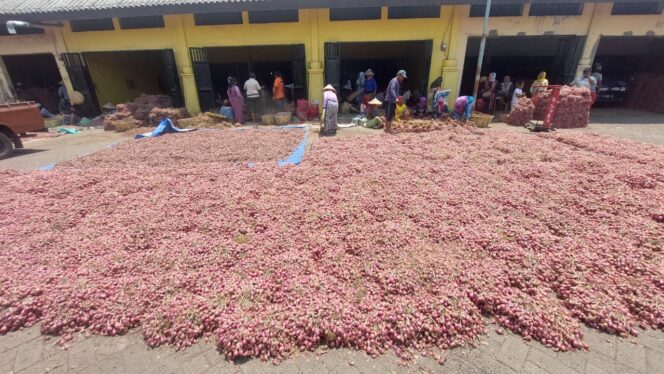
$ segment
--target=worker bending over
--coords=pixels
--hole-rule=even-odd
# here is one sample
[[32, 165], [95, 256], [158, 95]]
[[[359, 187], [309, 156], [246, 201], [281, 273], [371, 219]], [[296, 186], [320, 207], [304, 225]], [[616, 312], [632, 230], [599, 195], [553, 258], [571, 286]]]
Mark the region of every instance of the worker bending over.
[[475, 100], [473, 96], [461, 96], [455, 100], [454, 105], [454, 109], [452, 113], [452, 118], [458, 120], [466, 120], [470, 118], [474, 104]]

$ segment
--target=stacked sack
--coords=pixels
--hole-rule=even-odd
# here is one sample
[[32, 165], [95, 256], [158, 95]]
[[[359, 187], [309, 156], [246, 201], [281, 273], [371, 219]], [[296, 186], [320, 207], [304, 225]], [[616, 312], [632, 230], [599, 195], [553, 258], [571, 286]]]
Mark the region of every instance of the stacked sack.
[[548, 109], [550, 101], [550, 91], [542, 91], [537, 93], [533, 96], [532, 100], [534, 107], [533, 119], [540, 121], [543, 121], [546, 116]]
[[511, 111], [507, 116], [505, 120], [506, 123], [513, 126], [524, 126], [532, 120], [535, 110], [535, 105], [533, 104], [533, 100], [523, 97], [516, 102]]
[[187, 118], [191, 117], [186, 108], [172, 108], [168, 107], [164, 108], [158, 107], [154, 107], [150, 112], [148, 118], [151, 126], [155, 126], [159, 124], [163, 118], [169, 118], [174, 121], [175, 124], [177, 124], [179, 119]]
[[661, 88], [664, 87], [664, 75], [658, 76], [654, 74], [642, 74], [635, 79], [634, 83], [630, 85], [629, 98], [629, 106], [637, 108], [652, 111], [659, 113], [664, 113], [664, 90]]
[[557, 128], [578, 128], [588, 126], [590, 115], [590, 110], [592, 103], [592, 96], [590, 90], [583, 88], [565, 86], [560, 89], [560, 97], [558, 102], [556, 112], [553, 121], [553, 126]]

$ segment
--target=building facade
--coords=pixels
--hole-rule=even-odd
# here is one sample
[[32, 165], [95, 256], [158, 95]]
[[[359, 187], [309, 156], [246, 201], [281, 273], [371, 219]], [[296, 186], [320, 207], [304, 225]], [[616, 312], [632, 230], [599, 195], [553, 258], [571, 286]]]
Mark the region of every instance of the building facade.
[[[95, 115], [106, 102], [114, 104], [132, 99], [140, 93], [166, 93], [193, 113], [214, 108], [225, 91], [225, 79], [230, 74], [242, 79], [251, 71], [256, 72], [262, 84], [267, 85], [275, 69], [281, 71], [293, 97], [320, 101], [322, 87], [329, 82], [342, 90], [349, 79], [353, 84], [358, 72], [372, 68], [380, 85], [386, 85], [400, 67], [408, 70], [410, 90], [424, 92], [437, 77], [442, 77], [444, 87], [452, 90], [452, 96], [469, 93], [469, 84], [474, 78], [479, 38], [482, 34], [483, 1], [374, 1], [370, 0], [340, 1], [189, 1], [153, 0], [128, 8], [127, 1], [97, 9], [94, 1], [79, 0], [62, 9], [37, 1], [0, 1], [0, 20], [31, 21], [31, 27], [16, 28], [18, 34], [0, 33], [0, 90], [6, 97], [30, 86], [51, 86], [61, 79], [69, 89], [81, 91], [86, 97], [86, 111]], [[623, 61], [650, 60], [664, 37], [664, 19], [661, 1], [544, 1], [494, 0], [483, 73], [491, 71], [534, 79], [538, 70], [547, 70], [552, 81], [564, 83], [602, 55], [604, 65], [625, 69]]]

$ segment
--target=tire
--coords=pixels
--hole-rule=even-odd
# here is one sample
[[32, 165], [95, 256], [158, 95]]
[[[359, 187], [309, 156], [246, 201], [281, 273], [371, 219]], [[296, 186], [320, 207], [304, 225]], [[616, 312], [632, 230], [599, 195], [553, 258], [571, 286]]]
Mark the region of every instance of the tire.
[[14, 147], [12, 140], [4, 134], [0, 132], [0, 159], [3, 159], [8, 157], [13, 153]]

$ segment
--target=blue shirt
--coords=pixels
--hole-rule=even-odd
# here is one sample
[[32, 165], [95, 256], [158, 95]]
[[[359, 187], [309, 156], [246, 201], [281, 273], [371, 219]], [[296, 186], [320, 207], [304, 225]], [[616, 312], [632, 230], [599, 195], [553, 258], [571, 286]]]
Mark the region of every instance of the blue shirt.
[[377, 83], [375, 79], [367, 79], [364, 84], [364, 92], [367, 93], [372, 93], [376, 91], [377, 91]]
[[398, 98], [400, 89], [400, 85], [399, 81], [395, 76], [390, 82], [387, 89], [385, 100], [389, 102], [390, 103], [396, 103]]

